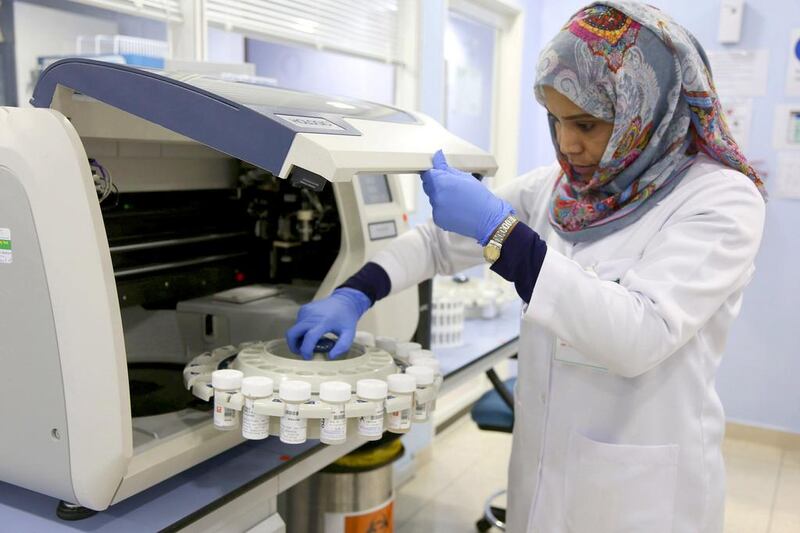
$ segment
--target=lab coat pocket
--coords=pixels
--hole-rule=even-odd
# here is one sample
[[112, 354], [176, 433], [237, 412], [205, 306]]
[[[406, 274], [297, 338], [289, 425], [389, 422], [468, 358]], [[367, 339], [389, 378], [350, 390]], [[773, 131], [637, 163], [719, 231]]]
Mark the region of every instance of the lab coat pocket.
[[592, 440], [574, 431], [570, 437], [566, 468], [565, 491], [566, 529], [571, 533], [670, 533], [672, 529], [679, 446], [675, 445], [647, 446], [608, 444]]

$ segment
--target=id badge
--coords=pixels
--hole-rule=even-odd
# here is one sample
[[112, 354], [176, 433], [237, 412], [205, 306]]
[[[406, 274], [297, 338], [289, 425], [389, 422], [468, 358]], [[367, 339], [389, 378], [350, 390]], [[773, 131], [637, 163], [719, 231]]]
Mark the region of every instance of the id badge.
[[571, 345], [558, 337], [555, 342], [554, 359], [559, 362], [575, 366], [585, 367], [597, 371], [607, 373], [608, 369], [589, 359], [582, 354]]

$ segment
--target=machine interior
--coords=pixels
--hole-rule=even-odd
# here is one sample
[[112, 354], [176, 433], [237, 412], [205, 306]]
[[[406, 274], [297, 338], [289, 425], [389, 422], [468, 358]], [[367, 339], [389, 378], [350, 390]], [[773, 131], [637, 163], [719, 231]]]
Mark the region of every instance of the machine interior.
[[[195, 143], [148, 142], [83, 138], [98, 190], [109, 190], [100, 205], [112, 262], [122, 318], [128, 364], [135, 448], [208, 422], [208, 405], [193, 398], [182, 384], [182, 367], [199, 350], [186, 339], [201, 336], [208, 350], [215, 347], [213, 338], [224, 338], [230, 325], [221, 322], [213, 310], [235, 307], [238, 313], [250, 306], [257, 315], [273, 307], [287, 320], [293, 319], [299, 306], [310, 300], [338, 254], [342, 229], [331, 185], [318, 192], [295, 188], [286, 180]], [[218, 302], [212, 296], [222, 291], [257, 284], [276, 286], [275, 306], [268, 298], [246, 303]], [[266, 340], [280, 334], [286, 328], [263, 314], [263, 333], [250, 340]], [[190, 313], [178, 319], [180, 304], [201, 301], [210, 310], [205, 313]]]

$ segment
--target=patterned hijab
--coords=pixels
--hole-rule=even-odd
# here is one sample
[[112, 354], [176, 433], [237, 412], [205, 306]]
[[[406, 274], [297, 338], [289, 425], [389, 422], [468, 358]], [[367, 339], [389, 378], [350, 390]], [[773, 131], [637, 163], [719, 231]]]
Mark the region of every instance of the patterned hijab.
[[713, 83], [707, 58], [702, 48], [692, 35], [660, 10], [637, 2], [610, 0], [592, 4], [578, 12], [543, 50], [538, 62], [535, 90], [537, 100], [544, 106], [543, 87], [549, 86], [595, 117], [613, 123], [613, 132], [595, 174], [588, 179], [575, 172], [559, 149], [553, 120], [549, 126], [562, 171], [553, 192], [550, 214], [551, 223], [559, 234], [573, 242], [596, 240], [636, 221], [677, 185], [700, 151], [731, 168], [746, 174], [766, 197], [762, 182], [739, 149], [726, 124]]

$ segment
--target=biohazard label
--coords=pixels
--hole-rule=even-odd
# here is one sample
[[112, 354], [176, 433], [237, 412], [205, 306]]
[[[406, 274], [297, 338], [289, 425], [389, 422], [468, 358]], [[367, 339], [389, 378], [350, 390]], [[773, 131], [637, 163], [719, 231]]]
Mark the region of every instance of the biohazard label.
[[325, 533], [391, 533], [394, 531], [393, 508], [393, 497], [387, 501], [374, 508], [358, 512], [346, 513], [325, 513]]
[[12, 263], [13, 255], [12, 250], [10, 229], [6, 228], [0, 228], [0, 264], [8, 264]]

